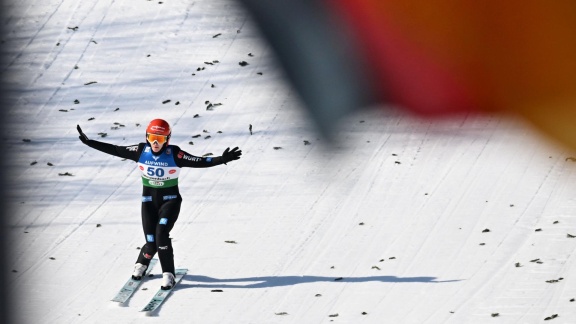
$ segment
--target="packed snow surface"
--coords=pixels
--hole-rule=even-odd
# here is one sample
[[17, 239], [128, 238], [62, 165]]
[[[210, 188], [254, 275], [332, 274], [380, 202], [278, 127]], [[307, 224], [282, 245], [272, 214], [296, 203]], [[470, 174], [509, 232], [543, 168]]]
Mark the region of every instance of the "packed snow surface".
[[[441, 121], [428, 121], [408, 116], [389, 106], [362, 111], [341, 122], [338, 141], [331, 147], [316, 133], [295, 92], [284, 81], [272, 53], [247, 14], [237, 3], [226, 0], [173, 1], [55, 0], [24, 0], [5, 3], [4, 70], [11, 73], [10, 122], [5, 131], [13, 183], [9, 198], [14, 213], [8, 221], [12, 251], [7, 275], [20, 296], [17, 311], [23, 323], [528, 323], [576, 323], [576, 161], [574, 155], [547, 142], [518, 119], [503, 116], [465, 117]], [[143, 142], [146, 124], [153, 118], [164, 118], [173, 126], [172, 142], [191, 154], [219, 156], [226, 147], [241, 147], [242, 159], [209, 169], [182, 169], [179, 186], [185, 202], [172, 234], [176, 266], [190, 269], [162, 308], [147, 318], [139, 311], [160, 286], [160, 265], [123, 308], [110, 301], [130, 275], [144, 238], [140, 221], [141, 182], [136, 164], [91, 149], [78, 141], [77, 123], [90, 138], [124, 146]]]

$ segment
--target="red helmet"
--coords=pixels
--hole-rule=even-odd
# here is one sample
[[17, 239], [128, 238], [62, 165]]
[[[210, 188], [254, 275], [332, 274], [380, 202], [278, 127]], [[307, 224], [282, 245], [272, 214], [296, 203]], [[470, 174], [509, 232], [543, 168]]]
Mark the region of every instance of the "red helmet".
[[147, 135], [148, 134], [154, 134], [166, 136], [170, 136], [171, 134], [171, 129], [169, 123], [162, 119], [153, 119], [149, 124], [146, 130]]

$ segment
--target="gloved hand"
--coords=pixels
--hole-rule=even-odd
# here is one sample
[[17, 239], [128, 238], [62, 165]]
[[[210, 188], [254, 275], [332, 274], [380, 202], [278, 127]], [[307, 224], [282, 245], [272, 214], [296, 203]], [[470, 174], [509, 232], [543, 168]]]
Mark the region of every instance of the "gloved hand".
[[223, 152], [223, 153], [221, 157], [224, 164], [228, 164], [226, 163], [234, 160], [238, 160], [242, 154], [242, 151], [237, 147], [233, 148], [231, 151], [229, 147]]
[[80, 135], [79, 138], [85, 145], [89, 139], [88, 138], [82, 131], [81, 127], [78, 125], [77, 124], [77, 129]]

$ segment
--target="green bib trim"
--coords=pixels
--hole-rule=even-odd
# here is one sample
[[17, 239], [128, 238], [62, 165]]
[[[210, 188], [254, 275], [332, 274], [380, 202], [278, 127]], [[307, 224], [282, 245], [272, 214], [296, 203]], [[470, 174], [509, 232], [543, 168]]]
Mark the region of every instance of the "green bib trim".
[[143, 185], [147, 187], [158, 188], [164, 188], [173, 187], [178, 185], [178, 178], [174, 179], [164, 180], [165, 181], [152, 180], [142, 177], [142, 181]]

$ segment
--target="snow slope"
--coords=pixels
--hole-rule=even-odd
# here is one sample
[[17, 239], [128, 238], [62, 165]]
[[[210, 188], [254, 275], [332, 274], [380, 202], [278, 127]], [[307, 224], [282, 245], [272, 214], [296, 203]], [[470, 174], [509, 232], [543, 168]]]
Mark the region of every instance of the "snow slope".
[[[414, 119], [391, 108], [358, 113], [342, 124], [338, 148], [330, 150], [313, 130], [293, 91], [284, 83], [270, 52], [247, 15], [236, 3], [226, 0], [173, 1], [55, 0], [23, 0], [5, 4], [5, 65], [2, 69], [12, 74], [9, 113], [12, 117], [5, 131], [7, 149], [14, 153], [9, 165], [14, 183], [8, 200], [16, 212], [9, 220], [12, 252], [8, 277], [19, 293], [17, 312], [24, 323], [539, 323], [550, 317], [553, 323], [576, 323], [576, 237], [576, 172], [572, 154], [550, 145], [516, 119], [499, 116], [474, 117], [432, 122]], [[158, 275], [146, 281], [125, 308], [109, 301], [131, 273], [139, 248], [144, 242], [140, 224], [140, 180], [134, 164], [85, 147], [78, 139], [75, 127], [79, 123], [89, 137], [124, 146], [142, 141], [146, 124], [153, 118], [164, 118], [173, 125], [172, 143], [195, 155], [220, 154], [227, 147], [239, 146], [245, 152], [241, 160], [211, 169], [186, 169], [181, 172], [182, 211], [172, 234], [177, 266], [191, 269], [165, 305], [151, 318], [138, 312], [161, 284]], [[221, 104], [207, 111], [207, 102]]]

